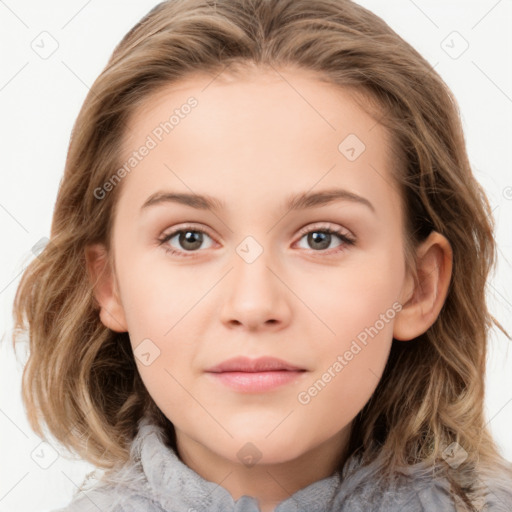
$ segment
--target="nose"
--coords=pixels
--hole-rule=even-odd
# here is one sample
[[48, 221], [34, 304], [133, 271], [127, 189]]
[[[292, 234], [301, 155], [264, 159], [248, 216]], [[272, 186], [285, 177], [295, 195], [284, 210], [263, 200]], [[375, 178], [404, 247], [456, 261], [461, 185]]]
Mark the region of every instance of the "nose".
[[254, 261], [249, 263], [235, 253], [232, 261], [234, 267], [225, 280], [222, 296], [224, 299], [221, 311], [221, 320], [229, 328], [247, 329], [251, 331], [268, 330], [279, 330], [285, 327], [289, 322], [291, 314], [289, 300], [290, 292], [285, 283], [284, 276], [280, 276], [280, 270], [274, 267], [267, 257], [265, 251]]

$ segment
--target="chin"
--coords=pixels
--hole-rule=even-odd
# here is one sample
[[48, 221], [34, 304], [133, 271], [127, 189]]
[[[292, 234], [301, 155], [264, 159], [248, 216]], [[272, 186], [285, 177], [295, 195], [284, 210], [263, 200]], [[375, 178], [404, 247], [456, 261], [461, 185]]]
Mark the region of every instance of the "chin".
[[[230, 440], [230, 445], [231, 449], [229, 457], [233, 462], [242, 464], [251, 467], [255, 464], [262, 464], [269, 465], [287, 463], [301, 456], [306, 449], [297, 443], [297, 437], [274, 433], [270, 434], [269, 438], [260, 432], [253, 435], [238, 436], [235, 440]], [[233, 453], [236, 455], [233, 459]], [[274, 439], [270, 438], [275, 435]]]

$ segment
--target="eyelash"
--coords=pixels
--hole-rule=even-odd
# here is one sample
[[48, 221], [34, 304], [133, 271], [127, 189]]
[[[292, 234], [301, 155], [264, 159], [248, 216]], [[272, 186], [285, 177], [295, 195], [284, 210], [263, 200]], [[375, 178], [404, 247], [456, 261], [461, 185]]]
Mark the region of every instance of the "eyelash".
[[[180, 257], [194, 257], [193, 254], [202, 251], [180, 251], [173, 248], [168, 245], [163, 245], [178, 234], [189, 231], [205, 234], [213, 239], [207, 232], [192, 225], [186, 225], [169, 233], [158, 239], [159, 246], [163, 246], [164, 252]], [[349, 246], [355, 245], [356, 240], [341, 230], [315, 226], [316, 227], [301, 230], [300, 234], [299, 241], [306, 235], [313, 232], [319, 232], [338, 236], [343, 244], [337, 248], [335, 248], [335, 253], [343, 252]], [[316, 251], [310, 250], [314, 253], [319, 253], [324, 255], [328, 249]], [[326, 254], [330, 255], [331, 251]], [[186, 254], [190, 252], [190, 256]]]

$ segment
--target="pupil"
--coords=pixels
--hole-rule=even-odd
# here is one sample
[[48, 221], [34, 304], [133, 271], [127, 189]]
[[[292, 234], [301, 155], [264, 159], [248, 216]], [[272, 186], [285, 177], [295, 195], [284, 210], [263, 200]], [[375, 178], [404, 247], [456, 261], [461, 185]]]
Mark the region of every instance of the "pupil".
[[[321, 249], [325, 249], [329, 247], [330, 243], [330, 236], [332, 236], [328, 233], [317, 232], [313, 232], [308, 235], [308, 242], [312, 244], [313, 246], [317, 243], [317, 248]], [[320, 242], [320, 246], [318, 246], [318, 242]]]
[[180, 236], [180, 244], [185, 248], [191, 250], [196, 249], [200, 247], [202, 242], [202, 234], [194, 231], [185, 231]]

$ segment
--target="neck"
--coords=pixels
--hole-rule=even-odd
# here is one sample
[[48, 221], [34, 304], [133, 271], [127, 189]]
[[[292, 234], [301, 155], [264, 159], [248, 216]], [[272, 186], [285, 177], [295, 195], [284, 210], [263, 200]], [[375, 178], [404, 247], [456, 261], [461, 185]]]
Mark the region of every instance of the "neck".
[[235, 501], [245, 495], [253, 497], [258, 500], [261, 512], [273, 512], [278, 504], [290, 497], [294, 493], [317, 481], [332, 475], [340, 464], [344, 463], [347, 457], [346, 451], [350, 429], [350, 425], [328, 440], [296, 458], [272, 464], [263, 464], [257, 463], [251, 467], [224, 457], [212, 451], [205, 446], [177, 432], [177, 445], [180, 458], [188, 466], [206, 480], [217, 483], [227, 490]]

